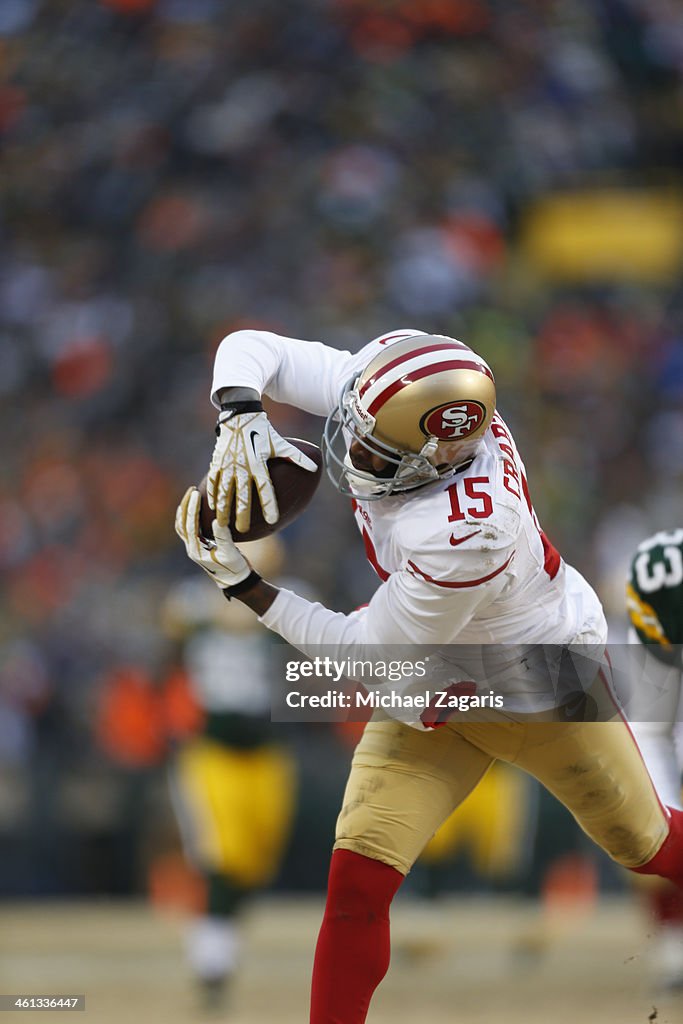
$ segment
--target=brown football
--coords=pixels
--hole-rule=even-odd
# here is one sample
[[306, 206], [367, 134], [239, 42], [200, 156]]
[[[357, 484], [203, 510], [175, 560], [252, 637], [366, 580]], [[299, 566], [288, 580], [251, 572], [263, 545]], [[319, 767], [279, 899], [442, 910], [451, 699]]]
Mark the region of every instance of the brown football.
[[[254, 541], [281, 530], [303, 512], [310, 502], [318, 486], [321, 477], [323, 461], [321, 449], [317, 445], [302, 439], [287, 438], [287, 440], [314, 461], [317, 467], [315, 472], [305, 470], [285, 458], [278, 457], [268, 460], [268, 467], [275, 491], [280, 514], [278, 521], [272, 525], [265, 522], [256, 488], [252, 483], [251, 517], [249, 530], [243, 534], [237, 531], [234, 524], [235, 509], [234, 502], [230, 514], [229, 525], [235, 541]], [[200, 525], [203, 536], [212, 537], [212, 525], [215, 514], [209, 507], [206, 489], [207, 480], [205, 476], [198, 487], [202, 497], [200, 512]]]

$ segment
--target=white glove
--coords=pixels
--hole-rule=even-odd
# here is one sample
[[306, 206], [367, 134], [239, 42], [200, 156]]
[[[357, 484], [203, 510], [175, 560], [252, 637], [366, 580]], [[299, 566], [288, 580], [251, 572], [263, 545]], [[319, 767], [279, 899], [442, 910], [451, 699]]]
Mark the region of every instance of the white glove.
[[247, 578], [252, 571], [250, 564], [235, 545], [228, 527], [221, 527], [214, 519], [213, 528], [214, 541], [207, 540], [201, 535], [199, 521], [201, 495], [196, 487], [189, 487], [176, 511], [175, 530], [185, 545], [189, 558], [203, 569], [221, 589], [231, 587]]
[[225, 410], [219, 418], [218, 435], [208, 472], [207, 493], [210, 508], [214, 510], [219, 526], [227, 526], [232, 499], [236, 494], [236, 509], [235, 526], [238, 531], [245, 532], [249, 529], [251, 513], [252, 480], [257, 489], [265, 521], [270, 524], [276, 523], [279, 517], [279, 509], [267, 466], [268, 458], [285, 457], [309, 472], [318, 469], [313, 461], [284, 439], [273, 429], [265, 412], [247, 412], [234, 415]]

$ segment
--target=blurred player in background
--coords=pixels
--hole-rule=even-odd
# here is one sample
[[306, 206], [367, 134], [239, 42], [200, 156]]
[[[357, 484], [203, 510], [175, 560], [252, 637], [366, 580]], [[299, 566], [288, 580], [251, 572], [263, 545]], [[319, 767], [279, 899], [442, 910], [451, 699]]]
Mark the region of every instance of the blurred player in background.
[[[269, 883], [278, 868], [289, 833], [294, 805], [294, 764], [275, 736], [270, 720], [273, 667], [269, 639], [246, 608], [235, 601], [229, 605], [207, 580], [186, 580], [175, 587], [166, 601], [163, 618], [167, 633], [178, 643], [177, 659], [201, 711], [202, 721], [198, 732], [179, 747], [172, 769], [172, 797], [187, 857], [206, 882], [206, 906], [189, 928], [187, 950], [190, 967], [198, 982], [204, 1006], [208, 1009], [220, 1009], [238, 964], [239, 940], [238, 914], [248, 897]], [[278, 539], [271, 537], [245, 546], [254, 564], [277, 576], [282, 560], [282, 548]]]
[[476, 788], [443, 824], [428, 842], [421, 854], [420, 863], [427, 870], [428, 886], [435, 895], [439, 890], [438, 878], [440, 871], [459, 856], [466, 855], [475, 877], [486, 883], [499, 884], [520, 875], [523, 863], [527, 855], [530, 825], [529, 789], [524, 775], [502, 762], [496, 762]]
[[[327, 653], [344, 657], [368, 644], [453, 645], [459, 659], [466, 644], [506, 659], [504, 678], [511, 682], [502, 714], [479, 723], [441, 715], [434, 709], [410, 721], [370, 721], [356, 750], [338, 825], [329, 878], [327, 906], [316, 950], [312, 991], [311, 1024], [363, 1024], [373, 993], [389, 967], [389, 910], [394, 894], [431, 836], [498, 758], [515, 763], [535, 776], [573, 812], [584, 830], [616, 861], [639, 873], [664, 875], [683, 886], [683, 812], [662, 806], [627, 726], [614, 712], [609, 682], [600, 668], [608, 631], [599, 601], [584, 579], [562, 560], [540, 528], [532, 506], [524, 467], [511, 435], [497, 412], [494, 376], [482, 358], [456, 339], [403, 330], [380, 336], [355, 354], [262, 331], [240, 331], [225, 338], [217, 352], [212, 398], [221, 411], [208, 491], [217, 515], [212, 543], [202, 539], [199, 526], [200, 494], [189, 488], [177, 512], [176, 528], [190, 558], [207, 572], [229, 600], [237, 598], [258, 613], [263, 623], [309, 655], [325, 645]], [[227, 526], [232, 495], [247, 522], [253, 477], [263, 505], [277, 521], [266, 461], [278, 448], [277, 437], [259, 403], [262, 393], [328, 418], [324, 437], [328, 466], [338, 488], [351, 496], [367, 553], [381, 581], [368, 605], [346, 616], [265, 582], [236, 547]], [[538, 644], [586, 650], [591, 697], [610, 708], [611, 721], [584, 721], [585, 690], [578, 705], [553, 689], [541, 663], [529, 664], [528, 651]], [[476, 688], [476, 675], [452, 674], [451, 680]]]
[[[683, 769], [683, 701], [682, 697], [683, 605], [683, 529], [657, 532], [640, 544], [632, 560], [627, 588], [627, 605], [631, 626], [629, 640], [641, 650], [632, 652], [635, 662], [632, 701], [629, 710], [637, 740], [660, 796], [666, 805], [681, 808], [681, 773]], [[662, 988], [683, 990], [683, 894], [672, 886], [652, 879], [646, 890], [651, 910], [659, 928], [653, 964], [657, 982]]]

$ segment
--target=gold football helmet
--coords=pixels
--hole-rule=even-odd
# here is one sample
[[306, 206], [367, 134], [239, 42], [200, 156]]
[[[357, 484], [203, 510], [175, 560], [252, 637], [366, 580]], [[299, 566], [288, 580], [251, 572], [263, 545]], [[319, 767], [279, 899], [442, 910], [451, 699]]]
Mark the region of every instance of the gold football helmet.
[[[484, 360], [461, 342], [447, 337], [431, 335], [414, 335], [387, 345], [359, 375], [349, 380], [341, 392], [338, 407], [327, 419], [323, 435], [323, 448], [328, 475], [340, 492], [368, 500], [374, 500], [421, 486], [431, 481], [448, 476], [474, 455], [495, 411], [496, 395], [493, 374]], [[371, 454], [386, 461], [387, 467], [377, 474], [354, 467], [348, 449], [355, 440]]]

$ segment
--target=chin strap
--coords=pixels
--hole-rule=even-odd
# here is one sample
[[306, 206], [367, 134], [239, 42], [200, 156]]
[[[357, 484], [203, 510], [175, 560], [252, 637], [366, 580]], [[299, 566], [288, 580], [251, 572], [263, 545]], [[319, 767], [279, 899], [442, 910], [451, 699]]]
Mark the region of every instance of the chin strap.
[[452, 466], [448, 466], [450, 472], [445, 472], [440, 475], [443, 480], [449, 476], [456, 475], [464, 471], [470, 467], [474, 460], [474, 456], [471, 456], [459, 465]]

